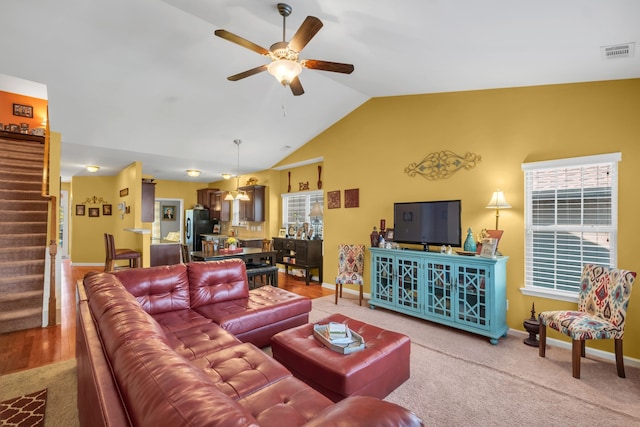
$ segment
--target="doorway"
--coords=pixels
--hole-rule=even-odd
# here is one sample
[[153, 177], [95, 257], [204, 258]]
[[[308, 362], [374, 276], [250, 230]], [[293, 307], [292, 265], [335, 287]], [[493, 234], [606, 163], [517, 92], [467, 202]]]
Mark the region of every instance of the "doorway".
[[179, 243], [184, 242], [183, 228], [184, 204], [183, 199], [163, 198], [156, 198], [154, 206], [155, 213], [154, 217], [155, 219], [152, 228], [152, 242], [157, 242], [168, 237], [172, 237], [177, 233]]

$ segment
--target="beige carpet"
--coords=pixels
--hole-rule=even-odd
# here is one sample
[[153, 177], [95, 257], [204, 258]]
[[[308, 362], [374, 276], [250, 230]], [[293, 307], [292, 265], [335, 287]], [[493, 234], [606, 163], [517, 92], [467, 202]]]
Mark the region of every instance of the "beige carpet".
[[79, 426], [77, 407], [77, 399], [76, 360], [71, 360], [47, 365], [37, 368], [0, 376], [0, 402], [9, 398], [47, 388], [47, 399], [44, 425], [54, 427], [70, 427]]
[[540, 425], [554, 426], [578, 424], [622, 426], [640, 425], [640, 369], [625, 366], [627, 379], [617, 377], [615, 363], [588, 357], [582, 360], [581, 380], [574, 379], [571, 374], [571, 355], [569, 350], [549, 346], [545, 358], [539, 358], [537, 349], [523, 344], [524, 334], [511, 333], [495, 347], [485, 338], [379, 308], [372, 310], [365, 303], [361, 308], [355, 296], [346, 295], [335, 305], [333, 296], [314, 299], [309, 321], [315, 322], [333, 313], [339, 313], [387, 329], [406, 334], [412, 338], [411, 378], [385, 399], [414, 410], [429, 426], [507, 426]]

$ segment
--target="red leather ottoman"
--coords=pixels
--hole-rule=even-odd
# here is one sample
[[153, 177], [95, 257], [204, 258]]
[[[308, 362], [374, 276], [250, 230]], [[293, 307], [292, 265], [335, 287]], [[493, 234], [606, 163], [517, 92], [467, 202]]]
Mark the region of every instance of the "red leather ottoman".
[[335, 402], [352, 395], [364, 395], [383, 398], [410, 377], [410, 338], [402, 334], [382, 329], [347, 317], [340, 314], [334, 314], [318, 322], [318, 324], [325, 324], [331, 321], [347, 324], [349, 328], [362, 336], [365, 342], [365, 349], [346, 355], [328, 349], [313, 336], [313, 324], [306, 324], [279, 333], [270, 338], [273, 357], [291, 371], [294, 376], [305, 382]]

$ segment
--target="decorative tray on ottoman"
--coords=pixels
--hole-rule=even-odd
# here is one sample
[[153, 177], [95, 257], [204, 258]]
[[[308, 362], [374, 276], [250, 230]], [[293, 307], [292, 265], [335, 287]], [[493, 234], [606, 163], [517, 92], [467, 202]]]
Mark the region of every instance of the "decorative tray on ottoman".
[[[313, 328], [313, 333], [315, 338], [328, 348], [336, 352], [344, 354], [348, 354], [362, 350], [365, 348], [365, 342], [362, 336], [351, 330], [343, 324], [336, 324], [332, 322], [329, 324], [315, 324]], [[344, 328], [344, 332], [337, 337], [332, 339], [329, 338], [329, 333], [328, 329], [337, 325], [342, 325]]]

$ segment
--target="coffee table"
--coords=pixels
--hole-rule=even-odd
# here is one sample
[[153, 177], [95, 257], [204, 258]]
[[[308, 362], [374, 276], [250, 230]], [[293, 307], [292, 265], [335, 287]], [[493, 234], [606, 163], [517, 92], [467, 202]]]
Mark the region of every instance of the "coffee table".
[[291, 371], [294, 376], [305, 382], [335, 402], [352, 395], [364, 395], [383, 398], [410, 377], [410, 339], [406, 335], [386, 330], [352, 319], [340, 314], [334, 314], [316, 323], [325, 324], [331, 322], [346, 323], [350, 329], [361, 335], [365, 342], [365, 349], [346, 355], [334, 351], [326, 347], [313, 336], [313, 324], [307, 324], [283, 331], [273, 336], [271, 342], [273, 357]]

